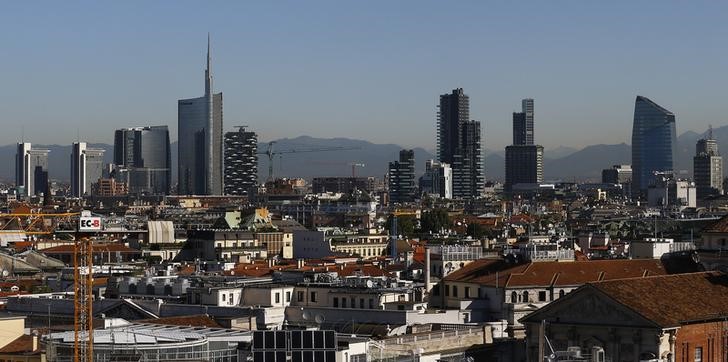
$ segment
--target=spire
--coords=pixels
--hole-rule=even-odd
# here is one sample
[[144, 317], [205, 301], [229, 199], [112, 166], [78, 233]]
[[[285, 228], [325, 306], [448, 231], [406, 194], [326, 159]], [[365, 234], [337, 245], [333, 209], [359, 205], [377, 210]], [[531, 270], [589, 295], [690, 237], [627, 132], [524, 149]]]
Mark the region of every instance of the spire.
[[212, 94], [212, 82], [211, 67], [210, 38], [210, 34], [208, 31], [207, 53], [207, 61], [205, 75], [205, 95], [207, 96]]
[[708, 134], [708, 139], [713, 140], [713, 130], [712, 125], [713, 124], [709, 125]]

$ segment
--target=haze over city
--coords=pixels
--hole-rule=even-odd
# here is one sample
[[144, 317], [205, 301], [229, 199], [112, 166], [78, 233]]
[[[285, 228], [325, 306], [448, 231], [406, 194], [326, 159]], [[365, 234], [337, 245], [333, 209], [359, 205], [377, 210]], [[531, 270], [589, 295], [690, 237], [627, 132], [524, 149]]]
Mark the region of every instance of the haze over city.
[[519, 110], [521, 98], [535, 98], [538, 141], [548, 149], [562, 145], [576, 147], [600, 143], [629, 143], [636, 94], [647, 96], [676, 113], [678, 134], [690, 129], [702, 133], [710, 125], [725, 126], [723, 93], [728, 77], [724, 69], [727, 50], [720, 45], [728, 33], [726, 3], [686, 3], [622, 2], [616, 4], [523, 2], [517, 4], [473, 2], [386, 2], [341, 4], [333, 1], [308, 3], [293, 2], [261, 3], [130, 2], [103, 4], [88, 2], [62, 5], [43, 1], [35, 4], [5, 3], [0, 19], [3, 49], [0, 97], [0, 124], [14, 127], [0, 135], [0, 144], [12, 144], [23, 138], [38, 144], [68, 144], [80, 137], [89, 142], [112, 143], [114, 128], [152, 124], [169, 125], [173, 141], [177, 134], [177, 99], [197, 96], [202, 86], [206, 36], [211, 33], [215, 88], [225, 92], [225, 131], [244, 123], [255, 129], [262, 141], [305, 134], [318, 137], [345, 137], [433, 150], [438, 96], [460, 86], [470, 95], [471, 118], [483, 122], [484, 148], [500, 150], [510, 142], [511, 113]]

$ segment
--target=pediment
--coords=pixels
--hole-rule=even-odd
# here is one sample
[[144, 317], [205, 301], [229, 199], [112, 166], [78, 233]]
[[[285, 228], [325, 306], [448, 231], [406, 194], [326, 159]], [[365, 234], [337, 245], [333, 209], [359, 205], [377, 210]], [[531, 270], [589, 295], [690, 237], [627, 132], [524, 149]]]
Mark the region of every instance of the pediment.
[[524, 322], [532, 322], [544, 320], [565, 324], [586, 325], [622, 326], [635, 327], [639, 326], [652, 327], [657, 325], [641, 315], [621, 304], [616, 302], [607, 296], [590, 288], [582, 288], [552, 303], [524, 318]]

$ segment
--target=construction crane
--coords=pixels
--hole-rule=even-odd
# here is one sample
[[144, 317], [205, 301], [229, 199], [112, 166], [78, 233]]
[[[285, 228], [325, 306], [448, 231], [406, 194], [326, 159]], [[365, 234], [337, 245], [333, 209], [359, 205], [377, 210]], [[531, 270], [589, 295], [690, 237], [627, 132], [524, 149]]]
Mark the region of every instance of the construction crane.
[[268, 143], [267, 151], [259, 151], [258, 154], [263, 154], [268, 156], [268, 177], [267, 181], [273, 181], [273, 157], [277, 155], [299, 153], [319, 152], [330, 151], [334, 151], [351, 150], [360, 149], [360, 147], [319, 147], [304, 149], [274, 150], [274, 145], [278, 142], [272, 141]]
[[21, 232], [27, 235], [43, 235], [52, 234], [59, 225], [64, 223], [69, 224], [71, 218], [79, 214], [70, 212], [64, 213], [23, 212], [15, 211], [11, 213], [0, 213], [0, 233], [10, 233]]

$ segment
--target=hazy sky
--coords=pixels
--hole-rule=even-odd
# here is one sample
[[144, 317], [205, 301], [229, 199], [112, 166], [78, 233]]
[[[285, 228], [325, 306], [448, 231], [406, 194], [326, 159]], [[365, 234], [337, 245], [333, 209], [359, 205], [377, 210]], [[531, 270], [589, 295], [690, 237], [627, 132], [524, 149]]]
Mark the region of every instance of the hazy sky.
[[168, 124], [175, 140], [177, 127], [176, 99], [202, 96], [207, 31], [212, 34], [215, 89], [224, 93], [224, 122], [226, 130], [245, 123], [258, 132], [262, 140], [303, 135], [365, 139], [375, 142], [434, 148], [437, 96], [460, 86], [470, 95], [471, 117], [484, 122], [486, 149], [501, 148], [511, 141], [511, 112], [519, 110], [521, 98], [535, 97], [536, 141], [550, 148], [562, 145], [575, 147], [598, 143], [629, 142], [634, 99], [637, 94], [646, 96], [677, 114], [678, 133], [728, 124], [726, 94], [728, 79], [728, 2], [625, 1], [621, 2], [565, 1], [508, 2], [462, 1], [324, 1], [256, 2], [224, 1], [12, 2], [3, 2], [0, 15], [0, 145], [19, 141], [24, 128], [26, 142], [65, 144], [75, 140], [78, 131], [83, 141], [111, 143], [115, 127]]

